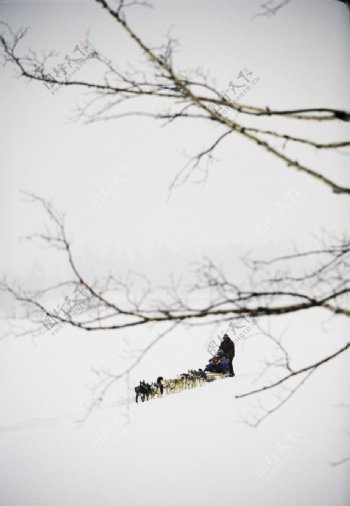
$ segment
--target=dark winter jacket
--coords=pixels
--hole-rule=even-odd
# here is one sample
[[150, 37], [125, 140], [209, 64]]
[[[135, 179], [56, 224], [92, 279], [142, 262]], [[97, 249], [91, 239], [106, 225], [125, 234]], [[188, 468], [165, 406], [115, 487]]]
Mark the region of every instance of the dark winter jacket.
[[225, 341], [224, 339], [220, 345], [219, 349], [223, 351], [230, 360], [231, 360], [231, 362], [235, 355], [235, 346], [232, 340], [230, 339], [226, 339]]
[[228, 360], [224, 357], [223, 357], [219, 360], [211, 359], [209, 363], [205, 368], [205, 371], [217, 373], [227, 373], [229, 369]]

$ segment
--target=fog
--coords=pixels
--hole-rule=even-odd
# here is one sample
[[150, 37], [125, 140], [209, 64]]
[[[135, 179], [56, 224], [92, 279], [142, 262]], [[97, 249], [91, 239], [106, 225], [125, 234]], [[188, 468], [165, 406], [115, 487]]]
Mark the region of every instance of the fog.
[[[269, 340], [255, 331], [236, 345], [235, 378], [136, 406], [133, 389], [140, 379], [153, 380], [158, 376], [173, 377], [190, 368], [203, 367], [209, 358], [208, 345], [214, 336], [228, 327], [178, 327], [151, 349], [126, 380], [118, 382], [101, 405], [81, 424], [89, 406], [97, 368], [120, 373], [131, 363], [130, 349], [144, 348], [157, 334], [156, 328], [107, 332], [83, 332], [65, 325], [56, 335], [5, 337], [8, 316], [17, 309], [12, 300], [1, 291], [0, 413], [1, 506], [62, 506], [194, 504], [261, 505], [342, 506], [349, 502], [349, 463], [330, 465], [350, 455], [348, 405], [349, 368], [346, 353], [318, 370], [285, 405], [255, 429], [245, 423], [257, 409], [256, 398], [235, 399], [235, 395], [251, 389], [264, 361], [273, 351]], [[315, 248], [323, 229], [339, 234], [348, 229], [349, 206], [346, 196], [336, 195], [325, 186], [281, 163], [265, 152], [237, 138], [221, 145], [204, 181], [199, 175], [169, 193], [170, 185], [189, 157], [215, 139], [215, 128], [201, 123], [174, 123], [165, 127], [148, 117], [85, 124], [75, 118], [77, 104], [84, 104], [87, 92], [71, 86], [53, 93], [43, 84], [17, 79], [13, 67], [2, 68], [0, 103], [1, 107], [1, 273], [29, 288], [39, 288], [66, 278], [69, 269], [62, 254], [41, 248], [20, 238], [42, 230], [46, 219], [40, 206], [29, 203], [23, 192], [33, 192], [54, 202], [55, 207], [64, 213], [75, 257], [85, 277], [91, 281], [113, 273], [140, 272], [155, 283], [166, 284], [170, 276], [186, 278], [194, 263], [208, 256], [238, 282], [247, 275], [239, 258], [247, 252], [261, 259], [287, 254], [294, 248]], [[127, 18], [150, 44], [158, 45], [169, 32], [180, 41], [174, 57], [178, 69], [201, 68], [209, 71], [219, 89], [225, 89], [242, 68], [249, 68], [258, 79], [245, 98], [248, 104], [278, 108], [319, 106], [349, 109], [349, 10], [337, 0], [292, 0], [272, 16], [253, 17], [261, 11], [261, 1], [158, 1], [152, 9], [133, 7]], [[22, 47], [71, 55], [74, 47], [88, 35], [96, 50], [122, 64], [144, 62], [144, 58], [97, 3], [84, 1], [0, 2], [1, 19], [14, 28], [31, 27]], [[277, 337], [283, 330], [298, 367], [311, 350], [315, 361], [345, 344], [348, 333], [347, 319], [317, 309], [271, 319], [271, 329]], [[317, 159], [321, 172], [333, 168], [342, 184], [348, 183], [348, 151], [321, 155], [301, 147], [297, 153], [307, 161]], [[347, 124], [325, 131], [319, 127], [320, 140], [349, 136]], [[97, 63], [91, 59], [79, 72], [79, 79], [99, 76]], [[282, 215], [277, 204], [298, 195], [289, 211]], [[295, 133], [308, 136], [308, 125], [295, 126]], [[267, 329], [267, 321], [262, 317], [258, 324]]]

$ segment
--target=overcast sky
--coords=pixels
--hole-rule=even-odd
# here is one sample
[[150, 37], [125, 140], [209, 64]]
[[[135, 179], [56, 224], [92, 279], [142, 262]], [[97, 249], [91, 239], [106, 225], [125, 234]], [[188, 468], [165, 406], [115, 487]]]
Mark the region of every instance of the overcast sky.
[[[73, 241], [73, 252], [87, 279], [93, 280], [111, 271], [125, 273], [128, 269], [146, 274], [151, 279], [165, 284], [171, 272], [185, 278], [192, 263], [208, 255], [235, 279], [244, 280], [245, 273], [238, 258], [247, 251], [264, 258], [288, 253], [295, 246], [302, 250], [317, 246], [316, 238], [324, 230], [341, 233], [348, 228], [349, 205], [347, 197], [334, 195], [327, 187], [285, 165], [237, 136], [225, 141], [217, 151], [204, 184], [188, 183], [174, 190], [169, 200], [168, 186], [189, 157], [215, 140], [216, 129], [200, 123], [177, 123], [163, 128], [152, 119], [140, 118], [87, 124], [73, 120], [77, 106], [87, 98], [83, 90], [69, 87], [53, 94], [42, 84], [15, 79], [15, 70], [7, 65], [0, 81], [1, 130], [0, 177], [1, 211], [1, 269], [10, 279], [16, 278], [32, 289], [52, 280], [62, 281], [67, 272], [63, 257], [39, 249], [19, 238], [42, 229], [45, 220], [40, 208], [25, 201], [22, 191], [32, 192], [54, 201], [56, 208], [65, 213], [68, 232]], [[262, 0], [181, 1], [161, 0], [153, 2], [154, 9], [134, 8], [127, 18], [149, 44], [160, 45], [168, 31], [180, 41], [173, 60], [177, 69], [201, 68], [207, 70], [219, 89], [224, 90], [243, 68], [249, 68], [258, 79], [244, 100], [249, 104], [279, 108], [320, 106], [349, 109], [349, 12], [343, 4], [334, 0], [292, 0], [273, 17], [252, 17], [261, 11]], [[84, 333], [64, 327], [55, 337], [44, 335], [33, 342], [30, 338], [4, 340], [0, 344], [2, 427], [13, 427], [33, 418], [48, 419], [82, 412], [89, 401], [88, 386], [93, 382], [92, 367], [106, 367], [117, 371], [128, 363], [123, 357], [128, 343], [148, 342], [154, 335], [153, 330], [121, 334]], [[96, 50], [121, 64], [145, 62], [142, 56], [97, 3], [84, 1], [0, 2], [1, 18], [15, 29], [26, 25], [31, 28], [22, 45], [40, 51], [56, 50], [58, 63], [88, 36]], [[188, 368], [204, 366], [211, 330], [194, 328], [180, 331], [162, 341], [140, 366], [131, 379], [152, 379], [152, 374], [174, 375]], [[341, 345], [346, 337], [345, 321], [341, 317], [332, 319], [323, 311], [280, 319], [273, 326], [276, 333], [289, 325], [288, 340], [301, 364], [305, 347], [321, 357]], [[310, 455], [323, 436], [331, 439], [329, 461], [348, 440], [340, 435], [345, 418], [344, 412], [330, 409], [337, 402], [346, 402], [346, 358], [329, 367], [334, 379], [327, 382], [327, 373], [319, 372], [329, 420], [325, 426], [329, 432], [314, 440]], [[340, 183], [348, 184], [348, 151], [324, 154], [300, 148], [297, 154]], [[255, 374], [266, 349], [266, 342], [250, 340], [240, 345], [240, 361], [235, 361], [238, 374]], [[321, 140], [349, 138], [349, 129], [343, 126], [323, 125], [316, 130]], [[301, 418], [313, 396], [321, 395], [316, 380], [291, 413]], [[100, 79], [100, 66], [91, 59], [79, 73], [80, 79]], [[7, 486], [6, 493], [14, 505], [40, 504], [37, 491], [26, 503]], [[298, 196], [287, 215], [278, 214], [278, 205], [292, 195]], [[341, 505], [346, 491], [343, 479], [338, 480], [341, 491], [334, 504]], [[3, 447], [8, 452], [19, 451], [12, 438]], [[308, 125], [295, 127], [295, 133], [309, 135]], [[275, 216], [275, 224], [263, 228], [270, 216]], [[305, 414], [305, 434], [312, 431]], [[36, 445], [27, 438], [26, 443], [31, 452]], [[315, 495], [312, 505], [323, 505]], [[9, 300], [2, 296], [3, 305], [8, 308]]]

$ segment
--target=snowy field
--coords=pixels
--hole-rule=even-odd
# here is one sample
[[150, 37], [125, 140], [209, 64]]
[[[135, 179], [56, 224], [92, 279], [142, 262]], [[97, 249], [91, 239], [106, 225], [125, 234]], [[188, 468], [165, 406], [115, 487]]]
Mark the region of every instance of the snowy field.
[[[276, 506], [345, 505], [349, 496], [349, 464], [329, 465], [349, 455], [349, 437], [345, 432], [349, 422], [348, 410], [338, 406], [344, 402], [348, 361], [343, 357], [318, 372], [278, 411], [265, 419], [257, 429], [246, 424], [256, 408], [252, 398], [238, 400], [233, 397], [253, 386], [246, 360], [252, 357], [249, 348], [238, 349], [235, 378], [223, 380], [177, 394], [135, 405], [133, 392], [122, 385], [106, 405], [94, 411], [82, 425], [75, 423], [86, 413], [79, 401], [84, 390], [83, 383], [89, 375], [82, 365], [67, 359], [68, 336], [61, 335], [51, 356], [43, 341], [36, 347], [29, 341], [21, 362], [20, 344], [13, 354], [4, 356], [22, 375], [7, 386], [16, 398], [11, 401], [12, 412], [5, 413], [4, 419], [17, 419], [18, 423], [4, 423], [0, 426], [1, 506], [113, 506], [210, 505], [214, 504], [252, 506], [258, 504]], [[205, 340], [198, 338], [195, 346], [185, 347], [185, 339], [176, 347], [190, 352], [177, 363], [200, 365], [198, 347], [205, 354]], [[132, 380], [136, 384], [142, 372], [148, 380], [152, 371], [158, 371], [161, 350], [148, 358]], [[20, 413], [36, 412], [39, 416], [25, 421]], [[176, 370], [176, 358], [168, 363], [169, 372]], [[175, 348], [165, 343], [160, 346], [175, 354]], [[45, 357], [46, 368], [39, 373], [39, 365]], [[26, 397], [26, 384], [31, 386], [31, 393]], [[4, 404], [10, 405], [10, 401], [2, 394]], [[59, 377], [60, 370], [65, 370], [65, 377]], [[34, 389], [40, 399], [33, 398]], [[51, 412], [51, 417], [40, 416]]]
[[[97, 370], [118, 374], [126, 370], [163, 328], [147, 323], [133, 329], [81, 331], [67, 324], [52, 336], [49, 331], [39, 337], [18, 336], [26, 325], [13, 299], [0, 290], [0, 506], [346, 506], [350, 505], [349, 350], [318, 368], [284, 405], [254, 428], [249, 424], [284, 393], [279, 389], [240, 399], [235, 396], [272, 382], [281, 369], [273, 368], [259, 377], [267, 362], [275, 358], [273, 342], [260, 332], [251, 332], [236, 343], [235, 377], [136, 406], [133, 390], [140, 380], [153, 381], [159, 376], [169, 378], [207, 364], [209, 342], [230, 323], [219, 321], [217, 327], [193, 325], [203, 322], [189, 320], [159, 341], [127, 377], [114, 384], [98, 407], [81, 423], [88, 412]], [[72, 269], [61, 252], [44, 249], [20, 238], [45, 231], [47, 220], [41, 206], [29, 203], [22, 191], [35, 193], [51, 202], [64, 216], [76, 264], [92, 286], [102, 285], [110, 273], [124, 281], [129, 272], [143, 274], [155, 286], [181, 282], [188, 290], [195, 266], [209, 258], [233, 284], [245, 287], [250, 278], [240, 258], [249, 253], [250, 258], [267, 260], [297, 252], [319, 250], [321, 237], [344, 238], [349, 227], [348, 195], [335, 193], [331, 188], [232, 131], [215, 150], [213, 164], [200, 163], [190, 180], [169, 194], [169, 187], [191, 156], [211, 146], [221, 131], [222, 125], [210, 120], [173, 121], [163, 128], [163, 120], [139, 116], [100, 122], [71, 121], [90, 95], [80, 85], [51, 89], [47, 83], [18, 79], [14, 66], [6, 65], [0, 81], [1, 135], [0, 193], [1, 209], [0, 277], [29, 290], [39, 290], [72, 278]], [[178, 75], [191, 76], [192, 70], [207, 75], [221, 95], [244, 71], [255, 78], [240, 104], [278, 110], [322, 107], [349, 112], [349, 11], [345, 3], [334, 0], [290, 0], [272, 16], [257, 16], [266, 0], [155, 0], [155, 9], [131, 8], [128, 18], [134, 28], [153, 49], [166, 42], [166, 33], [178, 41], [172, 58]], [[1, 1], [1, 16], [15, 31], [25, 26], [31, 27], [18, 51], [56, 52], [55, 65], [62, 66], [90, 41], [98, 52], [119, 69], [142, 69], [147, 59], [96, 0]], [[259, 325], [278, 339], [283, 334], [295, 370], [328, 357], [347, 343], [349, 334], [348, 317], [318, 306], [269, 319], [259, 311]], [[291, 157], [344, 186], [349, 186], [349, 146], [333, 150], [317, 148], [305, 142], [290, 150]], [[306, 122], [295, 122], [287, 134], [326, 143], [346, 141], [349, 137], [348, 121]], [[91, 58], [76, 66], [75, 79], [104, 82], [100, 62]], [[140, 95], [134, 103], [137, 109], [164, 114], [171, 106]], [[286, 118], [277, 115], [258, 123], [249, 116], [243, 124], [284, 131]], [[328, 290], [333, 271], [325, 269], [325, 283], [300, 290], [317, 298]], [[304, 262], [297, 273], [280, 268], [275, 276], [304, 275], [310, 265]], [[64, 304], [65, 290], [48, 300], [49, 310]], [[209, 299], [198, 290], [196, 305], [207, 307]], [[285, 154], [285, 137], [271, 140]], [[6, 322], [15, 313], [19, 317], [8, 333]], [[253, 287], [260, 291], [270, 288], [263, 282]], [[130, 101], [124, 101], [122, 111], [128, 112]], [[235, 122], [240, 113], [233, 109], [231, 115]], [[287, 301], [275, 298], [276, 306]]]

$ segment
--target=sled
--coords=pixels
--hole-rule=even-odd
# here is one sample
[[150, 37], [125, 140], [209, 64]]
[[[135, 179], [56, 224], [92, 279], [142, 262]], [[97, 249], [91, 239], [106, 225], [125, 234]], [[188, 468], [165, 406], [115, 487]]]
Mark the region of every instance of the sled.
[[220, 373], [210, 372], [206, 372], [207, 380], [207, 382], [215, 381], [217, 379], [221, 379], [230, 377], [228, 373]]

